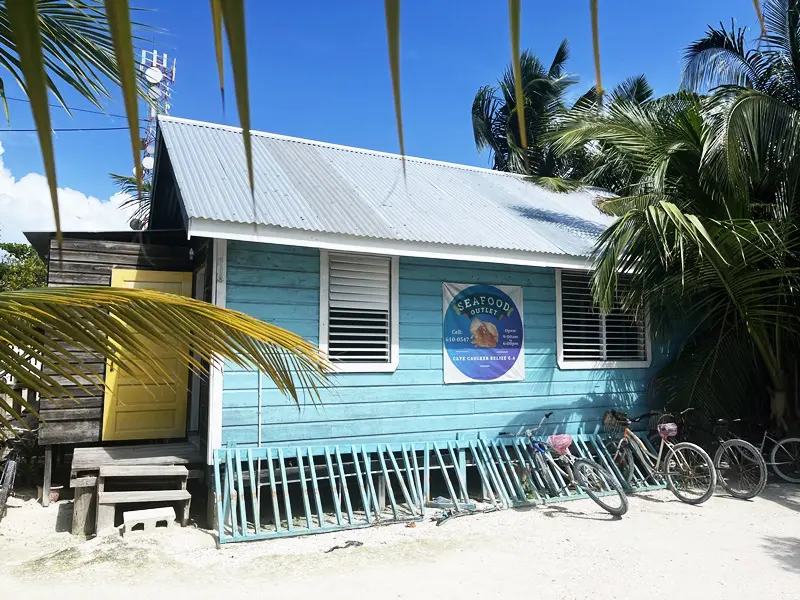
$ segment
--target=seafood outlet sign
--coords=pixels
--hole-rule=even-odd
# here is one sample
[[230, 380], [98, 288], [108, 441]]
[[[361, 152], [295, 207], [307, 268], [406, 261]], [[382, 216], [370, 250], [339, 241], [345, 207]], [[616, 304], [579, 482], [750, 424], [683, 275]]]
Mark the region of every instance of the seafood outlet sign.
[[443, 283], [443, 305], [444, 383], [456, 383], [524, 380], [522, 288], [517, 286], [496, 286]]

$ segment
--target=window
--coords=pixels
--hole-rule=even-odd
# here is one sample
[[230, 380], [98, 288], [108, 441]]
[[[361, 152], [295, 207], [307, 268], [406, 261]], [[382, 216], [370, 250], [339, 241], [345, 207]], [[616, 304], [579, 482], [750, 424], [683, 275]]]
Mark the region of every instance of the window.
[[609, 315], [603, 315], [595, 307], [591, 292], [590, 281], [591, 273], [582, 271], [556, 270], [558, 346], [558, 363], [561, 368], [570, 369], [595, 368], [624, 368], [647, 367], [650, 363], [650, 342], [645, 315], [625, 312], [617, 304]]
[[320, 304], [320, 346], [340, 372], [383, 372], [396, 370], [398, 362], [398, 258], [391, 257], [321, 251]]

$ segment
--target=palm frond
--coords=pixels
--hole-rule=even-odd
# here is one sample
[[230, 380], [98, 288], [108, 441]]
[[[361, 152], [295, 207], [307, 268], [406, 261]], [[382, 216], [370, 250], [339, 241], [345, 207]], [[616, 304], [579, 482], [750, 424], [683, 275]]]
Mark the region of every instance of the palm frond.
[[141, 196], [142, 190], [143, 167], [140, 160], [141, 146], [139, 131], [138, 104], [138, 89], [136, 69], [133, 57], [133, 37], [128, 0], [105, 0], [106, 15], [114, 47], [114, 52], [118, 65], [119, 82], [122, 92], [128, 124], [137, 189], [137, 196]]
[[5, 6], [13, 35], [14, 48], [19, 57], [18, 63], [19, 71], [25, 83], [25, 90], [30, 102], [31, 110], [36, 128], [53, 209], [57, 239], [60, 247], [62, 237], [60, 221], [60, 214], [57, 191], [56, 168], [48, 100], [47, 95], [48, 81], [45, 69], [45, 61], [40, 30], [40, 20], [37, 8], [38, 3], [25, 0], [8, 0]]
[[526, 103], [524, 93], [522, 70], [520, 59], [520, 34], [521, 12], [520, 0], [509, 0], [509, 18], [512, 60], [511, 61], [511, 70], [513, 74], [513, 89], [515, 101], [514, 110], [517, 115], [519, 147], [523, 152], [525, 171], [527, 171], [528, 160], [525, 151], [528, 145], [528, 135], [525, 116], [525, 107]]
[[141, 190], [139, 190], [139, 185], [136, 177], [109, 173], [109, 176], [119, 191], [128, 196], [128, 197], [120, 203], [119, 208], [123, 210], [134, 208], [134, 211], [130, 215], [129, 222], [133, 228], [138, 229], [145, 226], [150, 212], [151, 198], [151, 194], [153, 185], [152, 180], [145, 180], [141, 182]]
[[746, 33], [745, 28], [736, 28], [733, 23], [729, 30], [721, 22], [718, 28], [709, 26], [704, 37], [688, 46], [684, 54], [684, 65], [682, 85], [688, 89], [700, 91], [712, 88], [722, 84], [731, 84], [749, 87], [757, 86], [764, 76], [763, 67], [757, 60], [757, 55], [747, 50], [745, 37]]
[[593, 55], [595, 70], [595, 87], [599, 96], [604, 95], [604, 90], [602, 85], [601, 66], [600, 62], [601, 58], [599, 36], [599, 17], [598, 0], [590, 0], [590, 7]]
[[[254, 194], [254, 175], [251, 132], [247, 56], [245, 20], [244, 0], [221, 0], [222, 18], [226, 32], [235, 86], [237, 107], [242, 131], [250, 191]], [[218, 60], [221, 54], [217, 52]]]
[[560, 177], [544, 176], [530, 176], [525, 179], [550, 191], [562, 193], [579, 190], [584, 187], [584, 184], [579, 180], [568, 179]]
[[402, 115], [400, 72], [400, 0], [385, 0], [385, 10], [386, 26], [389, 55], [389, 60], [392, 83], [393, 99], [394, 103], [400, 153], [402, 157], [402, 163], [404, 178], [406, 173], [405, 148]]
[[[259, 369], [272, 379], [279, 390], [299, 403], [303, 393], [316, 400], [319, 386], [324, 385], [329, 364], [314, 346], [296, 334], [241, 313], [189, 298], [145, 290], [113, 288], [76, 288], [49, 288], [0, 293], [0, 373], [8, 373], [46, 398], [70, 398], [66, 385], [103, 388], [102, 380], [87, 380], [79, 367], [78, 353], [90, 353], [108, 360], [144, 381], [163, 374], [164, 367], [150, 356], [147, 349], [152, 344], [176, 347], [181, 351], [180, 359], [190, 369], [202, 373], [206, 364], [219, 369], [221, 359], [242, 367]], [[0, 391], [11, 394], [17, 401], [27, 407], [25, 400], [0, 382]]]
[[559, 46], [548, 70], [548, 77], [555, 79], [561, 78], [565, 73], [566, 64], [570, 56], [569, 41], [565, 38]]
[[639, 104], [652, 100], [654, 96], [654, 90], [647, 80], [646, 75], [641, 75], [633, 76], [626, 79], [615, 87], [610, 94], [610, 102], [629, 102]]
[[210, 6], [211, 10], [214, 39], [215, 53], [223, 112], [225, 107], [224, 78], [224, 58], [223, 54], [222, 23], [223, 18], [221, 0], [210, 0]]

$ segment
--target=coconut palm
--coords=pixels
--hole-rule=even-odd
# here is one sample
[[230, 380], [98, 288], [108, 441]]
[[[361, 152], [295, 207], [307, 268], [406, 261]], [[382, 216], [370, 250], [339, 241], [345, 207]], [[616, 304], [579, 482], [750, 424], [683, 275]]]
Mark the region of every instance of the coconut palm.
[[[554, 146], [560, 153], [590, 143], [598, 143], [630, 169], [632, 176], [625, 195], [597, 202], [603, 210], [619, 218], [601, 237], [595, 251], [596, 267], [592, 288], [601, 309], [609, 310], [618, 297], [630, 308], [648, 307], [657, 336], [683, 338], [674, 360], [657, 375], [653, 390], [663, 400], [698, 406], [706, 416], [740, 417], [763, 411], [770, 403], [775, 420], [782, 425], [795, 416], [786, 404], [788, 361], [800, 346], [800, 307], [793, 292], [799, 288], [795, 180], [800, 158], [788, 142], [769, 141], [774, 129], [765, 128], [751, 113], [736, 114], [735, 102], [749, 102], [755, 90], [743, 90], [732, 106], [685, 91], [642, 104], [619, 102], [600, 112], [587, 112], [564, 129]], [[785, 133], [796, 139], [796, 132], [778, 118]], [[618, 285], [622, 276], [628, 285]]]
[[113, 173], [109, 173], [110, 178], [120, 192], [128, 197], [122, 202], [121, 201], [119, 208], [123, 210], [134, 208], [129, 220], [130, 225], [132, 229], [142, 229], [146, 226], [150, 208], [150, 203], [152, 187], [152, 180], [147, 179], [142, 181], [140, 190], [136, 177], [117, 174]]
[[[637, 179], [637, 172], [634, 166], [630, 164], [625, 155], [620, 153], [613, 145], [609, 145], [597, 140], [593, 140], [569, 152], [572, 157], [581, 156], [581, 163], [570, 174], [574, 181], [573, 186], [581, 184], [601, 188], [620, 194], [625, 194]], [[625, 104], [642, 105], [653, 100], [654, 92], [645, 75], [631, 76], [619, 84], [608, 94], [599, 94], [594, 86], [577, 100], [572, 107], [556, 120], [549, 138], [550, 142], [561, 137], [562, 132], [570, 129], [574, 126], [592, 122], [592, 118], [599, 113], [605, 113]]]
[[523, 51], [520, 56], [521, 86], [524, 99], [524, 116], [528, 147], [524, 150], [517, 112], [514, 70], [513, 64], [508, 66], [496, 86], [487, 85], [478, 90], [472, 105], [472, 124], [476, 146], [479, 151], [490, 150], [493, 169], [527, 174], [536, 177], [568, 177], [569, 166], [563, 157], [557, 157], [550, 151], [546, 136], [556, 118], [565, 108], [564, 100], [565, 92], [576, 83], [575, 79], [566, 74], [565, 68], [569, 55], [568, 42], [563, 40], [548, 68], [530, 51]]
[[758, 43], [748, 47], [744, 28], [710, 27], [704, 37], [686, 48], [683, 87], [707, 94], [705, 98], [686, 92], [637, 107], [623, 102], [602, 115], [585, 114], [563, 131], [556, 146], [561, 152], [589, 140], [604, 144], [610, 156], [630, 168], [630, 183], [619, 198], [601, 202], [602, 208], [620, 218], [601, 238], [596, 254], [598, 269], [594, 279], [595, 297], [605, 309], [619, 292], [618, 273], [627, 271], [631, 284], [624, 300], [631, 306], [649, 306], [663, 333], [679, 331], [685, 339], [674, 361], [657, 376], [653, 390], [667, 399], [700, 406], [707, 415], [736, 417], [770, 408], [773, 419], [783, 427], [800, 417], [797, 406], [788, 406], [786, 392], [792, 360], [800, 348], [800, 308], [798, 304], [798, 179], [800, 168], [800, 0], [767, 0], [763, 5], [763, 31]]

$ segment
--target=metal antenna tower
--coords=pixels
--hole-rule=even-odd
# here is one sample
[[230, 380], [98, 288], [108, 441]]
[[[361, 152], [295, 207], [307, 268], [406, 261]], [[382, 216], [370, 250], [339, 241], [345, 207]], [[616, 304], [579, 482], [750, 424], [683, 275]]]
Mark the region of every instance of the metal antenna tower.
[[[172, 92], [171, 88], [175, 81], [176, 69], [176, 58], [170, 65], [167, 53], [160, 53], [154, 48], [153, 50], [142, 50], [139, 68], [142, 73], [144, 81], [148, 88], [148, 94], [150, 102], [141, 144], [142, 151], [143, 183], [152, 183], [152, 177], [155, 164], [154, 160], [157, 123], [158, 115], [169, 114], [172, 103]], [[135, 229], [143, 229], [147, 223], [135, 218], [130, 225]]]

